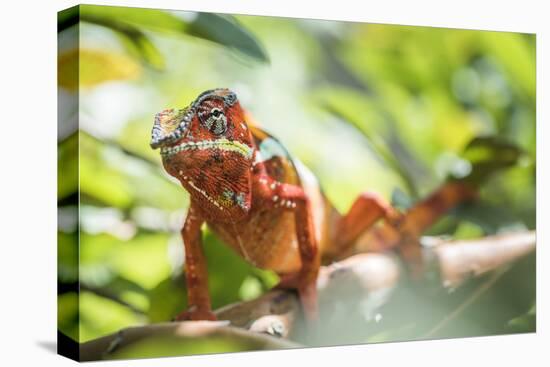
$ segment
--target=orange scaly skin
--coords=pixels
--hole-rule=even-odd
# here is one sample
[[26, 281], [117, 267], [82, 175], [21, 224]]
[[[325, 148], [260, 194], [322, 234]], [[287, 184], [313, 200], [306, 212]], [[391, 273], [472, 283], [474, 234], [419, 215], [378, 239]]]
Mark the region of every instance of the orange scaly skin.
[[[191, 196], [191, 204], [182, 231], [185, 253], [186, 278], [189, 308], [177, 316], [176, 320], [215, 320], [208, 291], [206, 262], [202, 249], [200, 228], [205, 221], [213, 231], [242, 257], [255, 266], [277, 272], [282, 277], [278, 287], [297, 289], [307, 318], [313, 321], [317, 316], [316, 280], [321, 261], [328, 261], [348, 252], [380, 218], [385, 220], [385, 227], [377, 227], [376, 239], [383, 239], [387, 247], [397, 247], [403, 238], [408, 242], [430, 224], [430, 207], [437, 214], [455, 205], [469, 195], [456, 195], [449, 198], [447, 193], [435, 194], [426, 202], [418, 205], [410, 211], [411, 215], [402, 215], [376, 194], [366, 193], [359, 196], [347, 214], [342, 216], [335, 210], [322, 193], [314, 176], [297, 161], [292, 159], [281, 144], [267, 133], [252, 125], [234, 93], [227, 89], [216, 89], [202, 93], [187, 109], [162, 111], [155, 118], [151, 147], [160, 148], [164, 167], [169, 174], [178, 179]], [[421, 226], [414, 226], [417, 211], [422, 214]]]

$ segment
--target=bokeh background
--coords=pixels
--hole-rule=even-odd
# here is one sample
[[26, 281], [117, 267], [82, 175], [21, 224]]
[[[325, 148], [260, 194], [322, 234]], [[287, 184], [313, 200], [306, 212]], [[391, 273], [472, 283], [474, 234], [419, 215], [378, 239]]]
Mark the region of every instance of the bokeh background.
[[[183, 246], [179, 233], [188, 203], [188, 194], [162, 170], [159, 154], [148, 147], [154, 114], [165, 108], [183, 108], [205, 89], [230, 87], [262, 127], [277, 137], [317, 175], [328, 197], [340, 211], [346, 211], [358, 194], [366, 189], [377, 192], [403, 209], [435, 189], [449, 176], [467, 177], [474, 163], [462, 151], [473, 138], [483, 137], [505, 141], [522, 153], [516, 163], [483, 183], [480, 202], [444, 217], [428, 234], [468, 238], [535, 227], [535, 36], [528, 34], [248, 16], [240, 16], [84, 5], [59, 14], [59, 232], [58, 255], [59, 331], [82, 343], [129, 326], [169, 320], [186, 306], [183, 277]], [[521, 261], [434, 337], [488, 335], [535, 331], [535, 255]], [[405, 282], [390, 303], [380, 310], [383, 320], [361, 330], [359, 341], [372, 342], [417, 339], [457, 308], [484, 278], [451, 292], [441, 290], [435, 282], [418, 289]], [[206, 230], [204, 242], [209, 266], [209, 278], [213, 307], [256, 297], [277, 283], [276, 275], [247, 265]], [[229, 341], [189, 344], [186, 354], [243, 349]]]

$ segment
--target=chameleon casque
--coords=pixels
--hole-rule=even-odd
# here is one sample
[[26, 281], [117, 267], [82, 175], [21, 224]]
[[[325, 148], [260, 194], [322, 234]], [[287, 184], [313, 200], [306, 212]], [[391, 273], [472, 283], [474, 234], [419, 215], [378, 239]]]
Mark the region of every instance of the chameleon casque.
[[[156, 115], [152, 132], [151, 148], [159, 148], [165, 170], [179, 181], [190, 194], [190, 206], [181, 232], [185, 249], [185, 272], [188, 296], [188, 309], [177, 316], [176, 320], [216, 320], [211, 308], [208, 289], [206, 261], [201, 245], [201, 227], [205, 222], [213, 232], [248, 262], [259, 268], [274, 270], [281, 278], [278, 287], [297, 289], [307, 319], [317, 318], [316, 280], [321, 262], [325, 262], [344, 252], [368, 229], [381, 219], [390, 227], [408, 227], [401, 214], [376, 194], [366, 193], [359, 195], [346, 215], [339, 214], [323, 194], [315, 177], [302, 163], [292, 158], [276, 139], [253, 124], [251, 117], [242, 108], [235, 93], [227, 89], [214, 89], [203, 92], [187, 108], [164, 110]], [[425, 202], [442, 212], [459, 199], [455, 189], [447, 195], [430, 198]], [[417, 220], [431, 221], [425, 206], [417, 206]]]

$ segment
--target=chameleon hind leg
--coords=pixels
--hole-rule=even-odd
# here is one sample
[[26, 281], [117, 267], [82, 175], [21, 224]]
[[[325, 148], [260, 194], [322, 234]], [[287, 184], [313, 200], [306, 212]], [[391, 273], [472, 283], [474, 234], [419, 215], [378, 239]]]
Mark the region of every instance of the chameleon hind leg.
[[333, 245], [330, 252], [336, 256], [346, 253], [354, 244], [357, 239], [377, 222], [382, 219], [388, 224], [393, 227], [397, 227], [402, 220], [403, 214], [393, 207], [378, 194], [370, 192], [364, 192], [356, 199], [347, 213], [339, 218], [336, 223], [334, 232], [332, 236]]

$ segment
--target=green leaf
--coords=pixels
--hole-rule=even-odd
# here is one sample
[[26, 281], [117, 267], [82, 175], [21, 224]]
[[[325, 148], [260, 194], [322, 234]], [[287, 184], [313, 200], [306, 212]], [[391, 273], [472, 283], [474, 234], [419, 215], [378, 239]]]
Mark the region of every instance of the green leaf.
[[[196, 18], [191, 21], [184, 20], [166, 11], [151, 9], [82, 5], [80, 10], [80, 20], [110, 28], [127, 38], [139, 52], [141, 57], [150, 65], [159, 69], [163, 67], [162, 57], [151, 41], [147, 38], [142, 29], [146, 29], [157, 32], [179, 35], [189, 35], [211, 41], [237, 51], [260, 62], [269, 62], [268, 55], [257, 39], [232, 16], [207, 13], [198, 13]], [[79, 16], [78, 12], [73, 12], [64, 15], [58, 23], [59, 31], [77, 22], [74, 18]]]
[[142, 32], [133, 31], [131, 32], [119, 32], [120, 38], [122, 42], [130, 52], [134, 54], [138, 57], [145, 63], [157, 70], [163, 70], [165, 67], [165, 63], [164, 58], [152, 41]]
[[[168, 235], [164, 233], [149, 234], [141, 232], [130, 240], [122, 240], [106, 234], [91, 235], [86, 233], [81, 233], [80, 258], [80, 277], [86, 284], [100, 286], [110, 286], [114, 291], [117, 284], [113, 283], [117, 276], [127, 280], [126, 284], [127, 290], [139, 291], [139, 287], [146, 289], [151, 289], [172, 273], [167, 257]], [[132, 282], [132, 287], [128, 286]]]
[[168, 335], [151, 338], [147, 338], [117, 349], [113, 354], [106, 357], [110, 359], [153, 358], [188, 355], [204, 354], [238, 352], [262, 349], [261, 346], [248, 340], [241, 340], [233, 336], [213, 335], [199, 335], [192, 337], [179, 337]]
[[418, 191], [415, 180], [404, 163], [397, 159], [396, 152], [392, 150], [388, 141], [383, 133], [389, 131], [388, 122], [383, 111], [382, 112], [374, 100], [368, 96], [353, 90], [344, 88], [335, 88], [333, 87], [329, 90], [320, 90], [315, 95], [316, 102], [333, 115], [355, 127], [369, 141], [371, 149], [379, 158], [396, 172], [404, 182], [411, 193], [415, 196]]
[[[130, 80], [135, 79], [140, 75], [142, 70], [141, 66], [132, 59], [123, 54], [94, 49], [86, 49], [80, 48], [61, 53], [58, 58], [58, 72], [59, 76], [58, 81], [59, 85], [69, 90], [76, 90], [80, 87], [92, 87], [105, 82], [117, 80]], [[77, 71], [79, 77], [74, 79], [75, 71]]]
[[72, 292], [63, 294], [57, 296], [57, 309], [58, 329], [75, 341], [79, 341], [79, 294], [75, 292]]
[[100, 22], [115, 22], [121, 24], [125, 24], [134, 28], [145, 28], [157, 31], [184, 31], [187, 25], [187, 22], [179, 18], [164, 10], [126, 7], [92, 5], [81, 5], [81, 17], [83, 21]]
[[79, 301], [80, 321], [80, 342], [85, 342], [104, 335], [115, 332], [123, 328], [136, 325], [143, 322], [142, 318], [134, 313], [128, 308], [116, 302], [89, 292], [81, 292]]
[[160, 52], [146, 34], [137, 27], [130, 24], [141, 22], [146, 24], [149, 22], [169, 23], [170, 20], [177, 21], [177, 18], [173, 17], [166, 13], [158, 11], [162, 16], [148, 18], [144, 13], [145, 9], [122, 8], [99, 6], [89, 6], [85, 5], [72, 8], [59, 13], [58, 18], [58, 33], [69, 27], [76, 24], [81, 20], [108, 28], [116, 32], [120, 36], [122, 41], [130, 51], [136, 54], [143, 62], [156, 69], [161, 70], [164, 68], [164, 59]]
[[78, 23], [79, 16], [80, 6], [75, 6], [70, 8], [62, 10], [63, 11], [58, 12], [58, 33]]
[[172, 320], [176, 315], [187, 308], [185, 280], [183, 276], [174, 277], [169, 276], [152, 289], [149, 293], [149, 308], [147, 311], [147, 315], [149, 322], [164, 322]]
[[536, 58], [535, 47], [531, 47], [529, 40], [534, 45], [535, 35], [503, 32], [482, 32], [483, 39], [486, 49], [494, 55], [500, 64], [506, 71], [512, 85], [520, 88], [522, 93], [530, 97], [534, 102], [536, 94]]
[[472, 167], [471, 172], [464, 180], [469, 183], [475, 185], [479, 185], [493, 174], [501, 170], [515, 165], [523, 154], [522, 150], [519, 147], [496, 136], [490, 136], [488, 137], [476, 137], [467, 145], [463, 153], [463, 158], [469, 161]]
[[[126, 153], [119, 145], [98, 140], [81, 130], [80, 135], [80, 177], [81, 193], [85, 195], [84, 202], [90, 198], [98, 201], [103, 204], [123, 209], [141, 205], [168, 209], [179, 210], [187, 205], [188, 197], [185, 191], [181, 187], [160, 174], [160, 168], [137, 156]], [[143, 144], [148, 144], [148, 136], [143, 136]]]
[[519, 316], [508, 321], [508, 325], [513, 331], [517, 333], [524, 332], [531, 332], [536, 330], [536, 306], [537, 305], [533, 304], [527, 313]]
[[78, 171], [79, 167], [78, 156], [78, 146], [79, 142], [77, 132], [58, 144], [58, 167], [57, 180], [58, 184], [57, 191], [58, 201], [78, 192]]
[[189, 34], [221, 44], [238, 51], [261, 62], [270, 62], [266, 52], [255, 37], [247, 30], [238, 23], [236, 19], [231, 16], [207, 13], [199, 13], [196, 19], [190, 25], [187, 30]]

